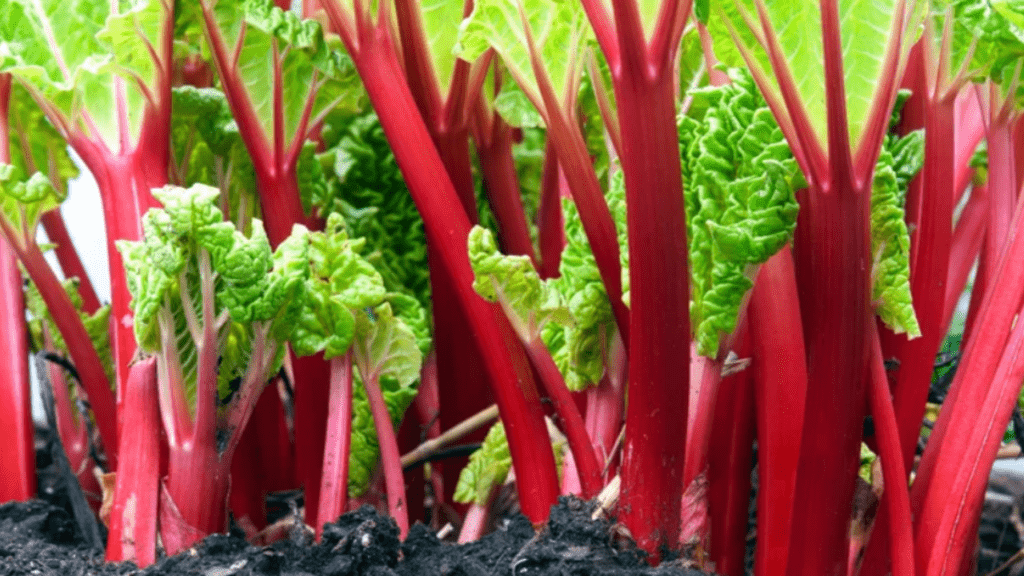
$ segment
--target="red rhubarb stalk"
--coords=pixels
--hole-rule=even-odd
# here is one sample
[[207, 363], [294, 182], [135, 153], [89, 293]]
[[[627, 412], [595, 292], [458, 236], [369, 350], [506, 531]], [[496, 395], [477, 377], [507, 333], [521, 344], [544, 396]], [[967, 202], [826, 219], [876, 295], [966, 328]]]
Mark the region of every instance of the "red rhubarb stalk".
[[160, 468], [160, 422], [157, 385], [157, 362], [154, 356], [132, 365], [125, 391], [126, 420], [131, 427], [131, 432], [123, 435], [119, 452], [126, 455], [117, 473], [113, 505], [110, 514], [106, 560], [111, 561], [133, 561], [141, 568], [151, 565], [156, 559], [158, 492]]
[[560, 275], [559, 270], [562, 252], [565, 248], [566, 242], [561, 204], [562, 200], [561, 185], [564, 178], [550, 139], [545, 144], [541, 186], [541, 194], [537, 217], [540, 259], [539, 273], [542, 279], [556, 278]]
[[[664, 409], [668, 405], [679, 414], [688, 414], [689, 366], [689, 282], [686, 229], [678, 140], [675, 125], [677, 79], [674, 66], [684, 23], [690, 14], [691, 3], [684, 0], [667, 0], [661, 3], [650, 39], [645, 35], [638, 4], [632, 1], [614, 2], [610, 13], [606, 4], [593, 0], [582, 2], [612, 73], [621, 133], [621, 158], [625, 174], [631, 296], [629, 331], [623, 330], [630, 353], [626, 427], [622, 471], [621, 518], [644, 550], [657, 556], [660, 545], [674, 546], [679, 536], [685, 444], [678, 439], [685, 437], [686, 418], [675, 418]], [[608, 290], [609, 298], [617, 304], [612, 290]], [[573, 167], [565, 164], [567, 178]]]
[[[755, 575], [760, 576], [780, 576], [786, 574], [792, 535], [792, 517], [796, 499], [797, 474], [801, 453], [800, 446], [808, 384], [805, 350], [792, 251], [788, 246], [762, 265], [751, 295], [749, 309], [753, 354], [754, 386], [757, 426], [759, 486], [757, 509], [758, 540], [755, 555]], [[788, 334], [788, 338], [779, 338], [778, 334]]]
[[[1001, 412], [1013, 403], [1007, 401], [1004, 378], [1017, 369], [1008, 365], [1018, 361], [1015, 348], [1006, 346], [1012, 330], [1014, 339], [1018, 337], [1014, 324], [1024, 293], [1024, 233], [1021, 227], [1021, 211], [1019, 205], [1010, 228], [1010, 235], [998, 268], [994, 270], [979, 312], [974, 334], [966, 345], [958, 371], [923, 456], [911, 494], [917, 525], [917, 568], [922, 574], [929, 566], [930, 556], [948, 531], [946, 503], [955, 498], [960, 508], [965, 505], [961, 498], [977, 498], [977, 491], [967, 492], [967, 483], [973, 480], [959, 476], [968, 461], [972, 467], [978, 464], [969, 456], [986, 450], [981, 443], [990, 441], [961, 431], [977, 429], [984, 433], [1002, 418]], [[968, 503], [968, 511], [974, 510], [974, 504]], [[998, 396], [1002, 403], [992, 400]]]
[[538, 338], [530, 342], [523, 342], [527, 354], [540, 377], [540, 381], [558, 416], [562, 423], [562, 428], [567, 438], [579, 476], [581, 487], [581, 497], [588, 500], [598, 494], [603, 486], [601, 478], [604, 466], [599, 459], [593, 443], [588, 433], [583, 419], [562, 376], [542, 340]]
[[[324, 2], [324, 6], [334, 28], [339, 31], [360, 73], [417, 207], [423, 217], [427, 236], [439, 255], [441, 269], [450, 276], [460, 303], [476, 333], [504, 422], [508, 423], [508, 437], [523, 512], [535, 523], [544, 522], [558, 494], [557, 476], [536, 388], [525, 361], [525, 354], [498, 306], [485, 303], [472, 289], [473, 274], [465, 249], [471, 223], [465, 214], [449, 209], [459, 201], [441, 158], [434, 147], [425, 123], [419, 114], [395, 51], [387, 18], [373, 24], [366, 6], [357, 1], [353, 15], [336, 2]], [[381, 15], [386, 15], [386, 3], [380, 3]]]
[[[721, 402], [714, 404], [714, 429], [711, 440], [712, 448], [707, 459], [708, 506], [711, 525], [710, 558], [714, 563], [716, 572], [728, 576], [742, 576], [745, 572], [745, 549], [748, 526], [753, 444], [755, 430], [753, 380], [751, 370], [748, 368], [720, 379]], [[750, 340], [745, 331], [737, 337], [737, 354], [742, 358], [748, 358], [752, 349]]]
[[[0, 239], [0, 331], [3, 335], [1, 350], [5, 351], [0, 366], [0, 428], [3, 432], [3, 444], [8, 447], [0, 457], [0, 469], [7, 471], [0, 485], [0, 502], [11, 500], [27, 500], [35, 494], [34, 427], [31, 416], [27, 345], [21, 277], [15, 256], [5, 240]], [[8, 74], [0, 74], [0, 164], [11, 163], [9, 109], [12, 77]]]
[[905, 480], [907, 474], [899, 441], [899, 431], [883, 360], [881, 348], [876, 332], [872, 344], [870, 387], [869, 395], [872, 414], [876, 429], [885, 486], [885, 501], [887, 505], [889, 536], [893, 576], [913, 576], [915, 572], [914, 542], [908, 490]]
[[347, 510], [349, 455], [351, 439], [352, 387], [352, 368], [351, 353], [331, 359], [330, 396], [329, 400], [330, 412], [327, 421], [328, 425], [323, 460], [320, 494], [316, 519], [316, 535], [318, 539], [322, 536], [323, 524], [334, 521]]
[[399, 537], [404, 541], [409, 529], [408, 504], [396, 434], [379, 383], [379, 375], [374, 374], [366, 376], [363, 381], [373, 418], [381, 453], [381, 462], [383, 469], [387, 495], [389, 515], [395, 520], [399, 529]]

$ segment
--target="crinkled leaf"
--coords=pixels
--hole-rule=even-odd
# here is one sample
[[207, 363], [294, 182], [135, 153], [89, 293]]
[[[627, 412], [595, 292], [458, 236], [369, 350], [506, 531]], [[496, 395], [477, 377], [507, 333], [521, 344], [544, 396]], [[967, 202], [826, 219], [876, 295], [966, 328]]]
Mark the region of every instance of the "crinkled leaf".
[[568, 325], [572, 320], [560, 293], [550, 283], [541, 280], [530, 258], [526, 256], [504, 255], [498, 249], [492, 232], [476, 225], [471, 231], [468, 238], [469, 259], [475, 275], [473, 287], [482, 297], [492, 302], [500, 302], [521, 339], [531, 342], [539, 337], [542, 326], [550, 320]]
[[12, 164], [0, 164], [0, 208], [4, 218], [11, 226], [15, 233], [25, 233], [27, 238], [12, 238], [11, 241], [22, 243], [33, 241], [36, 229], [43, 213], [57, 207], [64, 197], [53, 185], [49, 179], [38, 171], [28, 177], [23, 170]]
[[[151, 351], [162, 351], [160, 313], [168, 314], [174, 323], [174, 337], [189, 400], [194, 404], [195, 373], [198, 347], [184, 318], [189, 314], [202, 321], [202, 288], [212, 284], [214, 317], [226, 311], [229, 319], [218, 336], [219, 376], [223, 394], [227, 383], [245, 373], [256, 334], [269, 334], [274, 344], [291, 332], [305, 299], [305, 282], [309, 273], [306, 230], [299, 225], [274, 253], [259, 221], [254, 220], [252, 235], [246, 236], [225, 221], [217, 205], [220, 191], [207, 185], [197, 184], [187, 189], [167, 186], [152, 193], [165, 207], [151, 210], [144, 216], [144, 238], [138, 242], [120, 242], [135, 314], [135, 332], [141, 348]], [[282, 357], [280, 347], [267, 370], [275, 371]], [[211, 276], [203, 276], [203, 259], [208, 259]]]
[[355, 118], [344, 130], [337, 146], [320, 157], [334, 176], [320, 207], [323, 214], [337, 213], [342, 216], [351, 237], [365, 238], [366, 247], [362, 252], [365, 258], [381, 276], [387, 292], [405, 292], [417, 298], [423, 307], [430, 308], [430, 294], [426, 244], [422, 220], [409, 193], [376, 115], [370, 113]]
[[480, 448], [471, 455], [468, 463], [461, 473], [453, 497], [455, 501], [463, 503], [474, 503], [482, 506], [487, 504], [493, 488], [504, 483], [511, 468], [512, 462], [503, 424], [499, 421], [491, 427]]
[[386, 298], [394, 311], [394, 315], [402, 321], [414, 335], [417, 347], [425, 358], [432, 346], [431, 329], [431, 318], [428, 310], [421, 305], [418, 300], [404, 293], [389, 293]]
[[364, 308], [371, 308], [383, 302], [386, 294], [383, 279], [373, 266], [360, 255], [364, 242], [360, 239], [350, 239], [342, 217], [336, 213], [329, 216], [324, 232], [312, 232], [307, 235], [309, 274], [305, 287], [306, 297], [305, 304], [299, 312], [290, 338], [294, 351], [302, 357], [322, 351], [328, 359], [343, 354], [350, 348], [355, 328], [354, 313], [361, 313]]
[[871, 227], [873, 260], [872, 275], [872, 298], [876, 314], [896, 333], [905, 333], [912, 338], [921, 334], [912, 303], [909, 279], [910, 238], [904, 217], [904, 205], [906, 192], [909, 182], [922, 167], [924, 160], [924, 141], [923, 132], [917, 130], [902, 138], [888, 137], [876, 165], [873, 184], [871, 211]]
[[182, 86], [172, 89], [173, 110], [171, 132], [171, 179], [175, 184], [186, 187], [198, 183], [202, 183], [218, 187], [226, 198], [233, 220], [247, 222], [248, 218], [237, 218], [239, 207], [255, 205], [255, 176], [251, 159], [241, 139], [223, 93], [217, 89]]
[[[352, 438], [349, 463], [349, 481], [348, 486], [349, 496], [355, 498], [363, 495], [368, 488], [379, 459], [379, 446], [375, 427], [364, 387], [360, 375], [354, 374]], [[394, 378], [384, 377], [379, 381], [392, 424], [397, 427], [401, 422], [404, 413], [415, 397], [417, 388], [410, 386], [400, 386]]]
[[393, 379], [401, 386], [410, 386], [418, 380], [423, 357], [417, 342], [416, 334], [399, 318], [395, 316], [390, 304], [386, 302], [371, 309], [366, 309], [355, 314], [355, 334], [353, 346], [353, 359], [364, 379], [387, 376]]
[[753, 283], [756, 266], [771, 257], [789, 241], [795, 228], [798, 208], [793, 192], [800, 173], [780, 130], [749, 76], [734, 72], [731, 85], [696, 90], [693, 109], [699, 116], [683, 116], [678, 122], [684, 179], [692, 288], [691, 303], [691, 323], [699, 353], [713, 358], [717, 355], [720, 339], [734, 330], [742, 301]]

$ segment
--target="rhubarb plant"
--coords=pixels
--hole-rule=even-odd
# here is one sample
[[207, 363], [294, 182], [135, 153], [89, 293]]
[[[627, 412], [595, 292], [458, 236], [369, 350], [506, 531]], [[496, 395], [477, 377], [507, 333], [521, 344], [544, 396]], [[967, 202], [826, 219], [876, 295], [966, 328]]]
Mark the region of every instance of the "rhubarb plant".
[[[291, 338], [293, 350], [302, 357], [322, 352], [331, 363], [330, 397], [332, 401], [327, 422], [328, 430], [323, 462], [326, 471], [316, 514], [318, 529], [345, 511], [348, 494], [359, 496], [367, 489], [380, 456], [383, 461], [391, 513], [401, 522], [403, 533], [408, 529], [408, 505], [405, 500], [394, 428], [415, 396], [421, 361], [430, 344], [429, 330], [425, 312], [417, 300], [407, 295], [388, 292], [382, 276], [361, 254], [366, 240], [349, 238], [343, 218], [339, 213], [328, 218], [324, 232], [315, 232], [308, 235], [311, 270], [306, 287], [306, 300]], [[351, 371], [354, 364], [358, 369], [358, 378]], [[353, 390], [353, 382], [358, 382], [362, 385]]]
[[113, 337], [118, 382], [123, 382], [136, 346], [132, 336], [128, 288], [115, 241], [140, 239], [142, 214], [156, 203], [148, 190], [166, 184], [171, 110], [171, 77], [174, 18], [174, 4], [160, 0], [108, 4], [84, 0], [69, 4], [57, 2], [10, 2], [5, 7], [2, 27], [5, 43], [3, 71], [10, 73], [32, 96], [49, 121], [80, 157], [96, 178], [103, 202], [112, 293]]
[[[120, 244], [127, 263], [136, 316], [135, 329], [141, 346], [157, 358], [160, 412], [170, 448], [168, 471], [162, 487], [160, 522], [164, 545], [170, 551], [180, 550], [205, 535], [223, 530], [226, 522], [226, 500], [231, 458], [265, 383], [281, 364], [284, 346], [302, 306], [308, 267], [302, 227], [273, 252], [260, 222], [254, 219], [250, 237], [243, 234], [215, 208], [219, 190], [203, 184], [185, 189], [170, 187], [154, 191], [166, 208], [146, 213], [146, 234], [141, 242]], [[226, 385], [238, 379], [238, 390], [231, 391]], [[201, 472], [207, 480], [197, 483], [196, 474]]]

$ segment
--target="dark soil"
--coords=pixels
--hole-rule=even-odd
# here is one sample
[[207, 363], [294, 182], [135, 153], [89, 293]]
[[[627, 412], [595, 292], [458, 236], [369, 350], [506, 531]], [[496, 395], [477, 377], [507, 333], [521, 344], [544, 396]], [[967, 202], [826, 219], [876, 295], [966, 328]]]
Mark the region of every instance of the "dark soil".
[[701, 576], [705, 573], [681, 567], [681, 562], [664, 562], [657, 568], [650, 568], [630, 540], [619, 539], [608, 520], [592, 520], [593, 505], [574, 498], [564, 498], [553, 508], [548, 526], [538, 535], [525, 517], [518, 513], [502, 520], [496, 530], [476, 542], [460, 546], [443, 542], [423, 524], [414, 525], [404, 543], [399, 541], [397, 525], [368, 505], [325, 526], [321, 542], [311, 543], [307, 531], [295, 530], [290, 538], [267, 546], [250, 545], [240, 530], [226, 535], [212, 535], [193, 548], [175, 556], [159, 558], [155, 564], [142, 570], [130, 563], [104, 563], [105, 533], [86, 504], [86, 498], [69, 466], [60, 442], [44, 427], [37, 429], [36, 457], [39, 501], [0, 503], [0, 576], [121, 576], [140, 574], [150, 576], [450, 576], [527, 575], [617, 576], [622, 575]]
[[44, 501], [0, 504], [0, 576], [105, 575], [285, 576], [320, 575], [324, 576], [503, 575], [659, 575], [698, 576], [702, 573], [670, 565], [650, 569], [635, 550], [613, 546], [608, 522], [590, 520], [590, 506], [576, 499], [564, 499], [553, 510], [549, 527], [536, 537], [528, 520], [520, 515], [506, 521], [501, 529], [476, 542], [461, 546], [443, 543], [424, 525], [413, 526], [406, 541], [400, 544], [396, 524], [369, 507], [347, 514], [326, 528], [321, 543], [313, 545], [287, 540], [265, 547], [251, 546], [239, 535], [213, 535], [187, 552], [161, 560], [141, 572], [133, 564], [103, 564], [103, 551], [84, 545], [75, 522], [67, 511]]

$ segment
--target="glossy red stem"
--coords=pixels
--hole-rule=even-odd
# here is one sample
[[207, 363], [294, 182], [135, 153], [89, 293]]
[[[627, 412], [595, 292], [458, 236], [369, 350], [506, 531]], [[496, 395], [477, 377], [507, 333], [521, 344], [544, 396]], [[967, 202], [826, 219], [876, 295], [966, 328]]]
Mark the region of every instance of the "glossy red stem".
[[602, 478], [603, 465], [599, 460], [593, 443], [587, 432], [584, 421], [560, 373], [543, 341], [538, 338], [531, 342], [524, 342], [527, 354], [540, 377], [540, 381], [560, 420], [574, 458], [581, 485], [581, 497], [588, 500], [598, 494], [603, 486]]
[[[0, 502], [11, 500], [29, 500], [35, 493], [34, 427], [31, 412], [27, 341], [21, 274], [14, 254], [6, 241], [0, 239], [0, 332], [2, 339], [3, 358], [0, 362], [0, 429], [3, 433], [3, 444], [7, 447], [0, 456], [0, 470], [6, 471], [0, 484]], [[10, 92], [12, 80], [10, 74], [0, 74], [0, 164], [11, 163], [9, 115]]]
[[155, 562], [160, 464], [160, 422], [157, 387], [156, 358], [151, 357], [132, 366], [125, 388], [125, 418], [133, 432], [123, 435], [120, 452], [126, 456], [118, 471], [112, 509], [110, 514], [106, 561], [134, 561], [141, 569]]
[[[500, 309], [483, 301], [472, 289], [472, 273], [465, 248], [471, 223], [464, 213], [450, 208], [458, 202], [455, 188], [445, 175], [447, 171], [417, 110], [395, 51], [388, 25], [360, 22], [356, 37], [345, 31], [343, 38], [363, 80], [414, 200], [424, 220], [428, 239], [437, 251], [441, 270], [448, 275], [479, 342], [503, 420], [508, 423], [509, 443], [523, 512], [536, 524], [545, 521], [558, 493], [557, 476], [537, 391], [527, 365], [524, 351]], [[346, 16], [337, 2], [324, 3], [334, 28], [344, 30]]]
[[381, 453], [381, 465], [383, 469], [386, 488], [389, 514], [396, 521], [399, 531], [399, 538], [404, 541], [409, 529], [409, 509], [396, 434], [379, 383], [379, 375], [365, 375], [363, 381], [372, 414]]
[[[708, 503], [711, 526], [710, 557], [715, 565], [715, 571], [725, 576], [743, 576], [745, 572], [745, 557], [755, 427], [753, 378], [750, 367], [721, 379], [720, 384], [720, 401], [714, 405], [713, 429], [708, 459]], [[737, 353], [740, 358], [750, 358], [751, 342], [748, 334], [739, 334], [737, 340]]]
[[351, 438], [352, 388], [352, 372], [351, 353], [331, 359], [330, 394], [330, 414], [327, 420], [327, 430], [325, 448], [323, 455], [323, 473], [320, 486], [320, 495], [315, 523], [316, 536], [318, 541], [322, 534], [324, 524], [335, 520], [346, 511], [348, 492], [349, 458]]
[[[752, 342], [754, 385], [757, 429], [759, 486], [757, 508], [758, 539], [755, 554], [755, 576], [781, 576], [786, 574], [792, 535], [792, 517], [797, 495], [796, 489], [808, 383], [806, 353], [792, 251], [787, 246], [761, 266], [751, 297], [748, 309]], [[787, 334], [787, 338], [779, 338], [778, 334]]]
[[665, 61], [654, 75], [649, 64], [638, 68], [627, 65], [612, 71], [622, 134], [628, 223], [631, 292], [628, 399], [622, 469], [621, 520], [627, 525], [641, 548], [656, 556], [659, 546], [675, 546], [679, 535], [685, 443], [688, 408], [690, 351], [689, 290], [686, 228], [678, 140], [675, 125], [675, 75]]

